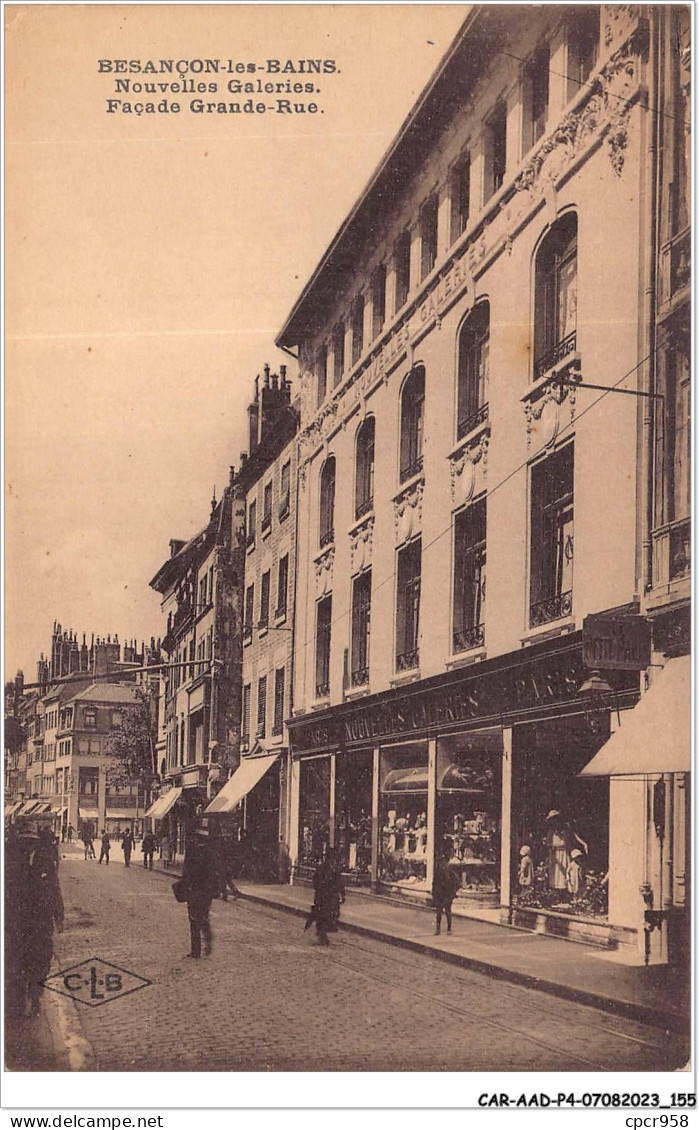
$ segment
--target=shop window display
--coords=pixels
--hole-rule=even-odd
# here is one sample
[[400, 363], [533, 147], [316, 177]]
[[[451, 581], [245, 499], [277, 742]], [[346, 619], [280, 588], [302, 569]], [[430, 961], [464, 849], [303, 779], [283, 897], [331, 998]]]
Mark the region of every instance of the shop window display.
[[402, 890], [427, 892], [427, 850], [428, 828], [427, 803], [427, 768], [428, 764], [427, 745], [421, 744], [406, 751], [382, 751], [381, 762], [379, 879], [382, 883], [395, 885]]
[[373, 756], [370, 752], [336, 756], [335, 848], [343, 873], [361, 883], [368, 883], [370, 879], [371, 857], [371, 819], [373, 764]]
[[450, 865], [461, 881], [455, 897], [497, 902], [500, 874], [501, 754], [501, 739], [499, 730], [490, 730], [482, 734], [466, 735], [442, 740], [438, 745], [437, 812], [437, 833], [436, 850], [446, 850]]
[[299, 822], [300, 835], [299, 850], [299, 861], [302, 865], [315, 867], [322, 859], [325, 847], [329, 842], [330, 812], [330, 759], [326, 756], [302, 761], [300, 767]]
[[557, 721], [523, 729], [518, 736], [514, 762], [516, 769], [513, 799], [513, 901], [517, 906], [537, 908], [585, 917], [605, 917], [607, 913], [609, 838], [609, 786], [606, 780], [579, 778], [579, 772], [603, 743], [605, 735], [595, 731], [586, 718]]

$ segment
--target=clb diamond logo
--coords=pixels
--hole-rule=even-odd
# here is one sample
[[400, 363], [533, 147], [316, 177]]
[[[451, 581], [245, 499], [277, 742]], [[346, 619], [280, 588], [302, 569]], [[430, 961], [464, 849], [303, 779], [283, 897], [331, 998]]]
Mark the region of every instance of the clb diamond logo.
[[44, 987], [93, 1008], [110, 1003], [119, 998], [149, 986], [153, 982], [96, 956], [52, 975], [41, 982]]

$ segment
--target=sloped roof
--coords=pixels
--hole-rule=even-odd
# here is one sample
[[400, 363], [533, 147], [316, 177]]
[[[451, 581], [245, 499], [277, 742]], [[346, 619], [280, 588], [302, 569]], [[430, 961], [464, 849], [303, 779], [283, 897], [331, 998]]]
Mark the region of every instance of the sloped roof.
[[132, 685], [125, 685], [99, 682], [92, 685], [75, 695], [75, 700], [108, 703], [130, 704], [138, 701], [138, 688]]

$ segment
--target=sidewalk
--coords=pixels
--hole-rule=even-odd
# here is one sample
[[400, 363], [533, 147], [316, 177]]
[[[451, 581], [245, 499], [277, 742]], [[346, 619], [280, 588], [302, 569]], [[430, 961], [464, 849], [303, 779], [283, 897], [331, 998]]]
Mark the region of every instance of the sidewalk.
[[[511, 927], [455, 915], [452, 935], [435, 937], [433, 910], [401, 905], [349, 888], [339, 928], [405, 948], [500, 979], [663, 1028], [686, 1032], [690, 1023], [690, 988], [678, 970], [664, 966], [631, 966], [620, 962], [617, 951], [598, 950], [584, 944], [542, 935]], [[235, 880], [242, 897], [252, 902], [306, 917], [314, 900], [310, 887], [255, 883]], [[154, 869], [175, 880], [181, 871], [181, 859], [166, 871], [156, 858]]]

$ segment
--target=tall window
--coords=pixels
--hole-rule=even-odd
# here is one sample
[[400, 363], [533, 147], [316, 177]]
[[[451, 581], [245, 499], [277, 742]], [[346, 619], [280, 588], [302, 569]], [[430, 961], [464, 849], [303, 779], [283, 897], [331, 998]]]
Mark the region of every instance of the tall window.
[[332, 596], [328, 595], [316, 603], [316, 667], [315, 690], [316, 698], [323, 698], [329, 696], [330, 686], [330, 658], [331, 636], [332, 606]]
[[398, 552], [397, 581], [396, 636], [396, 669], [399, 672], [419, 667], [419, 617], [421, 574], [421, 541], [418, 537]]
[[454, 575], [453, 632], [453, 651], [458, 652], [484, 645], [484, 613], [486, 574], [486, 502], [483, 498], [457, 514], [455, 524]]
[[247, 546], [254, 546], [255, 542], [256, 528], [256, 501], [254, 500], [249, 504], [248, 515], [248, 523], [247, 538], [246, 542]]
[[358, 430], [356, 445], [355, 517], [358, 519], [371, 510], [373, 506], [374, 486], [375, 417], [369, 416], [364, 421]]
[[251, 685], [247, 684], [243, 686], [242, 703], [241, 736], [243, 743], [248, 744], [250, 737], [251, 690]]
[[567, 94], [568, 100], [572, 99], [586, 83], [596, 64], [599, 47], [600, 27], [600, 7], [581, 7], [577, 6], [570, 11], [567, 39]]
[[425, 278], [432, 270], [436, 263], [438, 247], [438, 197], [436, 193], [429, 197], [420, 210], [421, 269], [421, 279]]
[[358, 294], [353, 301], [351, 311], [351, 350], [352, 364], [356, 363], [362, 355], [364, 344], [364, 298], [363, 294]]
[[541, 45], [526, 65], [524, 73], [524, 117], [523, 152], [527, 152], [545, 133], [548, 113], [550, 52], [548, 45]]
[[425, 391], [425, 369], [418, 365], [410, 374], [404, 384], [401, 399], [400, 482], [405, 481], [422, 470], [423, 462], [424, 405]]
[[507, 119], [507, 108], [505, 102], [499, 102], [486, 124], [485, 137], [485, 161], [484, 202], [500, 189], [504, 181], [506, 169]]
[[575, 350], [577, 317], [577, 215], [568, 212], [554, 224], [543, 241], [537, 254], [535, 272], [535, 378], [542, 376], [545, 372]]
[[259, 738], [264, 738], [266, 730], [266, 709], [267, 687], [267, 677], [263, 676], [258, 679], [257, 725], [256, 730], [256, 736]]
[[263, 533], [271, 528], [272, 514], [272, 496], [273, 486], [271, 481], [265, 485], [263, 493], [263, 511], [261, 529]]
[[345, 327], [344, 322], [340, 321], [335, 327], [332, 335], [333, 357], [333, 387], [336, 387], [340, 382], [344, 371], [345, 363]]
[[470, 156], [466, 152], [452, 170], [451, 183], [451, 215], [450, 236], [453, 243], [465, 230], [468, 224], [470, 208]]
[[477, 305], [464, 322], [459, 335], [458, 350], [458, 393], [457, 416], [457, 439], [461, 438], [487, 418], [489, 370], [489, 325], [490, 317], [489, 302], [483, 301]]
[[394, 246], [395, 299], [395, 312], [399, 311], [407, 300], [410, 288], [410, 265], [411, 237], [409, 232], [403, 232], [398, 238]]
[[289, 559], [288, 555], [284, 555], [279, 560], [278, 567], [277, 590], [277, 606], [275, 612], [277, 618], [285, 617], [287, 612], [288, 588], [288, 581]]
[[530, 591], [530, 626], [534, 627], [570, 614], [572, 610], [574, 541], [573, 536], [573, 483], [574, 459], [573, 444], [569, 443], [531, 468], [531, 568]]
[[279, 517], [280, 522], [284, 520], [288, 515], [290, 511], [290, 491], [291, 469], [290, 461], [286, 461], [281, 468], [280, 485]]
[[316, 360], [315, 370], [316, 384], [316, 401], [317, 407], [320, 407], [325, 399], [327, 392], [327, 349], [324, 345], [319, 351]]
[[333, 542], [334, 538], [334, 513], [335, 491], [335, 458], [331, 455], [326, 461], [322, 469], [320, 477], [320, 532], [319, 543], [321, 548]]
[[371, 570], [367, 570], [355, 578], [353, 583], [352, 604], [352, 641], [351, 664], [351, 683], [353, 687], [366, 685], [369, 681], [369, 652], [370, 630], [371, 596]]
[[266, 571], [261, 578], [260, 603], [260, 613], [259, 628], [267, 628], [269, 623], [270, 599], [270, 572]]
[[[673, 92], [674, 100], [672, 120], [671, 124], [674, 128], [674, 145], [673, 193], [671, 227], [673, 235], [679, 233], [689, 224], [691, 204], [690, 183], [691, 161], [691, 73], [690, 65], [691, 11], [689, 6], [679, 5], [673, 8], [671, 49], [672, 73], [675, 88]], [[685, 281], [689, 282], [689, 264], [687, 263]]]
[[272, 730], [272, 736], [279, 736], [283, 731], [284, 707], [284, 696], [285, 670], [283, 667], [275, 670], [274, 701], [274, 710]]
[[252, 636], [254, 617], [254, 603], [255, 587], [252, 583], [246, 589], [244, 616], [243, 636], [244, 640], [250, 639]]
[[[666, 575], [671, 582], [689, 573], [691, 558], [691, 533], [690, 514], [691, 492], [691, 429], [690, 424], [691, 402], [691, 371], [689, 330], [681, 322], [676, 325], [670, 325], [667, 330], [666, 347], [659, 352], [658, 385], [665, 398], [657, 409], [656, 448], [656, 480], [654, 528], [667, 528], [668, 554]], [[680, 318], [686, 317], [685, 311], [680, 310]]]
[[372, 315], [372, 337], [375, 338], [381, 331], [385, 323], [386, 307], [386, 268], [384, 264], [380, 264], [373, 273], [371, 285]]

